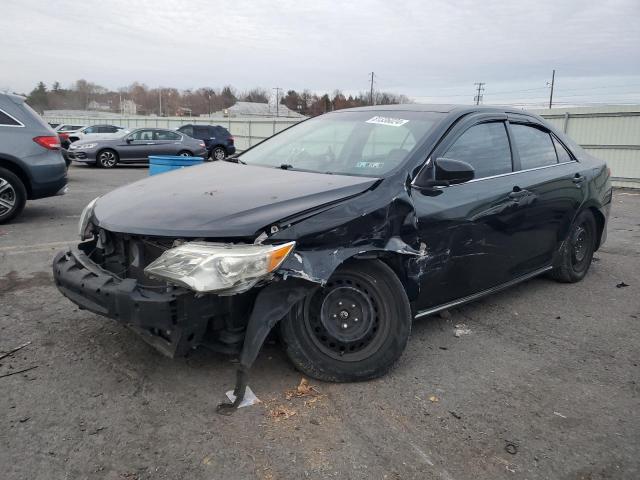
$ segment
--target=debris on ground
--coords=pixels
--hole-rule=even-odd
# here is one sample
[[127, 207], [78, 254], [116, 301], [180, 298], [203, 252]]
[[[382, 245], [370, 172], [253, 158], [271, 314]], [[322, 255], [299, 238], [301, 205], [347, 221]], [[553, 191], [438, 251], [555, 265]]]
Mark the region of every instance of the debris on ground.
[[19, 346], [0, 355], [0, 360], [1, 360], [13, 354], [32, 343], [33, 342], [29, 341]]
[[19, 419], [20, 424], [21, 423], [23, 423], [27, 422], [30, 418], [29, 416], [26, 416]]
[[505, 451], [510, 454], [513, 455], [517, 454], [518, 450], [518, 445], [512, 442], [507, 442], [505, 446]]
[[629, 285], [630, 284], [626, 284], [624, 281], [619, 283], [615, 286], [618, 288], [628, 287]]
[[432, 395], [428, 397], [429, 401], [433, 402], [431, 403], [435, 403], [439, 402], [439, 398], [435, 395]]
[[554, 411], [553, 414], [562, 418], [566, 419], [567, 417], [564, 415], [558, 412]]
[[13, 372], [8, 373], [0, 375], [0, 378], [8, 377], [9, 376], [16, 375], [22, 373], [38, 368], [38, 366], [33, 366], [31, 367]]
[[95, 435], [107, 428], [103, 426], [100, 426], [96, 428], [89, 432], [89, 435]]
[[[247, 386], [245, 392], [244, 398], [237, 408], [241, 408], [253, 405], [261, 402], [254, 393], [249, 386]], [[236, 397], [232, 390], [226, 392], [226, 395], [232, 404], [235, 402]]]
[[454, 332], [454, 336], [459, 338], [463, 335], [467, 335], [471, 334], [471, 330], [464, 324], [463, 323], [461, 324], [457, 324], [455, 327]]
[[451, 314], [449, 310], [443, 310], [439, 312], [439, 317], [442, 319], [449, 319], [451, 318]]
[[293, 389], [287, 390], [285, 393], [285, 399], [290, 400], [293, 398], [307, 397], [309, 396], [313, 397], [317, 397], [321, 395], [319, 391], [315, 386], [311, 385], [307, 379], [303, 377], [297, 387]]
[[297, 411], [283, 405], [281, 405], [274, 408], [275, 409], [270, 409], [268, 413], [269, 417], [276, 421], [285, 420], [293, 416], [297, 415]]
[[450, 414], [455, 418], [460, 420], [462, 418], [460, 414], [459, 414], [454, 411], [449, 411]]

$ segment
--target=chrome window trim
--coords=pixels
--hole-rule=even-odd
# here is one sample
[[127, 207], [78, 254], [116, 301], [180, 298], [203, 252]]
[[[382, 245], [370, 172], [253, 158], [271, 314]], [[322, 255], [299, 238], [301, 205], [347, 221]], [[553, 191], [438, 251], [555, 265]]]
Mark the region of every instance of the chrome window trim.
[[10, 125], [2, 123], [0, 123], [0, 127], [19, 128], [24, 128], [25, 126], [22, 122], [10, 114], [5, 111], [1, 109], [0, 108], [0, 112], [7, 116], [19, 124], [17, 125]]
[[[570, 160], [572, 161], [558, 163], [554, 164], [531, 168], [529, 169], [519, 170], [491, 176], [474, 179], [461, 183], [449, 185], [448, 187], [433, 187], [440, 189], [466, 185], [470, 183], [513, 175], [516, 174], [539, 170], [568, 164], [572, 164], [579, 163], [575, 160]], [[414, 179], [411, 184], [412, 188], [414, 186], [414, 182], [418, 175]], [[431, 161], [430, 157], [425, 164], [425, 166]]]
[[457, 185], [462, 185], [474, 182], [490, 179], [502, 177], [516, 174], [545, 169], [562, 165], [577, 163], [574, 159], [571, 161], [558, 163], [525, 169], [519, 170], [491, 176], [479, 178], [477, 179], [473, 179], [467, 182], [452, 185], [452, 186]]

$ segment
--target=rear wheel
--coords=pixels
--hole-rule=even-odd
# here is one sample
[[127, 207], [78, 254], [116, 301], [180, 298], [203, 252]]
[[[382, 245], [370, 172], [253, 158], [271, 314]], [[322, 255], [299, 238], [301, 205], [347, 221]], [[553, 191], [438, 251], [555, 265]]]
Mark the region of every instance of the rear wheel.
[[0, 167], [0, 224], [5, 223], [16, 217], [23, 209], [26, 203], [27, 194], [25, 186], [19, 178], [10, 171]]
[[223, 148], [218, 146], [213, 149], [211, 153], [211, 157], [215, 160], [223, 160], [226, 156], [226, 152]]
[[392, 270], [380, 261], [367, 262], [353, 262], [338, 269], [323, 288], [318, 288], [293, 308], [288, 316], [281, 322], [280, 329], [288, 356], [297, 368], [307, 375], [321, 380], [341, 382], [366, 380], [381, 376], [389, 370], [402, 354], [410, 334], [412, 318], [409, 304], [404, 288]]
[[107, 149], [99, 152], [96, 158], [96, 162], [99, 167], [104, 168], [113, 168], [117, 164], [119, 159], [117, 153], [113, 150]]
[[558, 264], [551, 273], [552, 278], [558, 281], [568, 283], [578, 282], [584, 278], [591, 264], [596, 244], [597, 226], [593, 215], [590, 211], [586, 210], [578, 215], [571, 229], [568, 239], [564, 244], [560, 253]]
[[189, 151], [183, 150], [185, 151], [180, 151], [178, 154], [178, 156], [190, 157], [193, 156], [193, 153]]

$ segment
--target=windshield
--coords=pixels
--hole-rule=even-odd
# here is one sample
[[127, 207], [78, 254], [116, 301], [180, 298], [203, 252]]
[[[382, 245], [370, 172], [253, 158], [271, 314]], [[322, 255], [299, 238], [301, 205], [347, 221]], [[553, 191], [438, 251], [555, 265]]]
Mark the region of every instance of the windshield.
[[361, 111], [332, 113], [305, 121], [261, 143], [241, 155], [241, 160], [247, 164], [328, 173], [363, 176], [381, 177], [402, 163], [444, 114], [431, 112], [391, 111]]

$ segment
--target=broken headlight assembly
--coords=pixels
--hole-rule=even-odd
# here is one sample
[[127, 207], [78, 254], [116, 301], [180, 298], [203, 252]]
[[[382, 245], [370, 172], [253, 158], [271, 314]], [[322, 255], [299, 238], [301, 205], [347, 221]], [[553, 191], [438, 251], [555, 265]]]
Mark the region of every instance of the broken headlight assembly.
[[164, 280], [172, 284], [182, 286], [198, 292], [219, 292], [230, 291], [237, 293], [247, 290], [279, 267], [295, 246], [295, 241], [279, 245], [257, 245], [225, 244], [205, 242], [189, 242], [166, 251], [157, 259], [145, 268], [145, 274], [150, 277]]
[[95, 205], [97, 201], [100, 197], [97, 197], [90, 202], [89, 202], [83, 210], [79, 222], [79, 235], [81, 240], [85, 240], [92, 237], [92, 229], [90, 224], [90, 220], [92, 216]]

